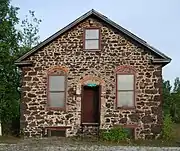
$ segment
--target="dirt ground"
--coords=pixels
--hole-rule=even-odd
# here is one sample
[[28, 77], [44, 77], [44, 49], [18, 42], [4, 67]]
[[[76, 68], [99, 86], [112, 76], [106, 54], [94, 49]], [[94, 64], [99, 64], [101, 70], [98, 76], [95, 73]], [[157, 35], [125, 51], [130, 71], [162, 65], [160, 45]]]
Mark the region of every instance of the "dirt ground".
[[[75, 138], [71, 139], [67, 138], [40, 138], [35, 138], [23, 139], [10, 137], [6, 138], [2, 137], [0, 139], [0, 151], [125, 151], [148, 151], [173, 150], [178, 150], [180, 151], [180, 147], [149, 147], [141, 146], [142, 144], [138, 146], [136, 145], [138, 144], [124, 144], [126, 146], [123, 146], [123, 144], [113, 144], [109, 143], [101, 142], [99, 140], [93, 139], [88, 140], [84, 139], [83, 140]], [[158, 146], [158, 144], [155, 145]]]

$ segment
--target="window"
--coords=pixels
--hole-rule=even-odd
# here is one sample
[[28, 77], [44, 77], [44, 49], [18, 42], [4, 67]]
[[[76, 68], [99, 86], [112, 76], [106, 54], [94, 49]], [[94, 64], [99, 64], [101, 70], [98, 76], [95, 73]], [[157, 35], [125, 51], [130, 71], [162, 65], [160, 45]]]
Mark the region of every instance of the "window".
[[64, 108], [65, 106], [65, 76], [51, 75], [49, 75], [49, 86], [48, 90], [49, 88], [48, 97], [48, 107], [53, 108]]
[[61, 137], [65, 137], [66, 135], [66, 130], [64, 129], [48, 129], [48, 136], [52, 136]]
[[135, 93], [134, 95], [135, 90], [134, 81], [134, 75], [132, 74], [118, 74], [117, 77], [117, 107], [134, 107], [134, 99]]
[[85, 29], [84, 38], [84, 49], [87, 50], [99, 50], [100, 48], [100, 30], [98, 29], [93, 28], [91, 29]]

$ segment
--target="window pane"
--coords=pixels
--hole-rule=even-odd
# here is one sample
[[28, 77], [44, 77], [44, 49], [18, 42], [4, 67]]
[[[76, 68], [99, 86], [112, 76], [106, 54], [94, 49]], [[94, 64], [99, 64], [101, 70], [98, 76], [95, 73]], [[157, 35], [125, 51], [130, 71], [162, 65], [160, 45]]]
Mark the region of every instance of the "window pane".
[[65, 137], [66, 135], [66, 131], [64, 130], [50, 130], [50, 136], [55, 136], [59, 137], [57, 136], [61, 137]]
[[134, 88], [134, 75], [118, 75], [117, 79], [118, 81], [118, 90], [133, 90]]
[[65, 85], [65, 77], [63, 76], [49, 76], [49, 90], [52, 91], [64, 91], [65, 90], [64, 86], [65, 87], [64, 83]]
[[126, 106], [130, 107], [134, 106], [134, 92], [133, 91], [129, 91], [121, 92], [123, 91], [119, 92], [118, 93], [117, 106], [119, 107]]
[[85, 49], [99, 49], [99, 40], [86, 40], [85, 43]]
[[99, 39], [99, 29], [86, 29], [85, 32], [85, 39]]
[[63, 97], [65, 97], [64, 92], [60, 92], [54, 93], [55, 92], [50, 92], [49, 95], [49, 103], [50, 107], [64, 107], [64, 102], [65, 98]]

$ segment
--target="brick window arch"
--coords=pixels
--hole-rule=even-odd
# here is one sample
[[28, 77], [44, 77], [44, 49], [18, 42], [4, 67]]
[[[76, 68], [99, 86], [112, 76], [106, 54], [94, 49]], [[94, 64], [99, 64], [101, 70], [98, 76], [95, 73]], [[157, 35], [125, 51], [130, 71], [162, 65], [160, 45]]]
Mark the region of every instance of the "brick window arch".
[[66, 97], [67, 79], [67, 69], [63, 67], [53, 67], [48, 70], [47, 91], [47, 107], [48, 109], [57, 110], [65, 110], [66, 102]]
[[135, 91], [136, 85], [135, 87], [136, 79], [136, 72], [133, 67], [129, 66], [119, 66], [116, 70], [116, 107], [119, 108], [135, 108]]

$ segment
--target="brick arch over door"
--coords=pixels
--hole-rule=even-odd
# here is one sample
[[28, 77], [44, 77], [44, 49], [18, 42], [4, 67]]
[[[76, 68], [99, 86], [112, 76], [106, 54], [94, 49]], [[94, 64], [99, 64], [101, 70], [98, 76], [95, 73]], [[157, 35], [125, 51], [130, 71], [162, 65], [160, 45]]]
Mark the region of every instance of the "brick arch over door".
[[82, 94], [82, 86], [84, 86], [90, 83], [94, 83], [100, 86], [101, 87], [100, 102], [101, 100], [100, 113], [100, 128], [103, 124], [104, 126], [105, 121], [102, 119], [104, 119], [105, 107], [106, 109], [105, 102], [106, 104], [105, 99], [105, 95], [106, 91], [105, 86], [105, 81], [102, 79], [98, 77], [91, 75], [87, 75], [85, 76], [81, 79], [79, 81], [77, 85], [77, 92], [76, 92], [78, 95], [77, 101], [78, 99], [81, 103], [82, 96], [81, 98]]

